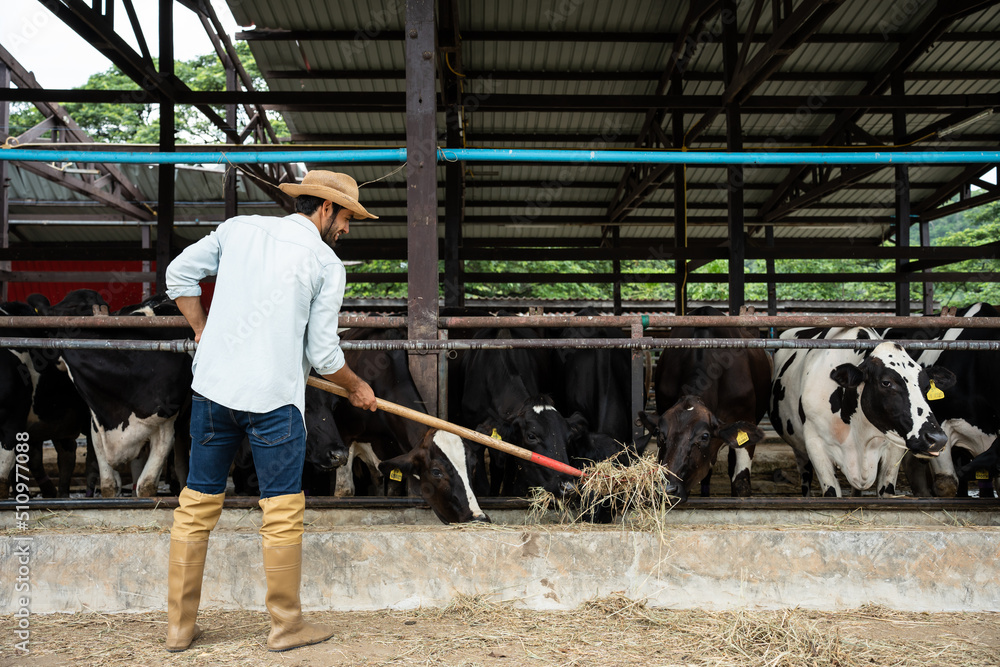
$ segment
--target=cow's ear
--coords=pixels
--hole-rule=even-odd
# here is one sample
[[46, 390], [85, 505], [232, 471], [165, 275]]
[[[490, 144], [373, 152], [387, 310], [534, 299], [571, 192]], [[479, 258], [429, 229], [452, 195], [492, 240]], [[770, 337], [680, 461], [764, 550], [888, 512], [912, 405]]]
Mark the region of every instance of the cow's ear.
[[570, 439], [575, 440], [586, 434], [589, 430], [589, 425], [587, 420], [581, 412], [577, 411], [566, 420], [570, 430]]
[[721, 426], [717, 431], [717, 436], [726, 444], [733, 448], [745, 447], [755, 445], [764, 438], [764, 433], [759, 427], [750, 423], [743, 421], [739, 421]]
[[947, 389], [952, 387], [956, 384], [957, 379], [953, 372], [946, 368], [938, 366], [928, 366], [925, 370], [930, 380], [934, 381], [936, 387], [940, 389]]
[[641, 425], [642, 425], [648, 430], [650, 434], [654, 434], [657, 432], [658, 428], [656, 421], [644, 411], [640, 411], [638, 414], [638, 419]]
[[25, 301], [37, 314], [46, 314], [51, 305], [47, 297], [41, 294], [34, 293], [27, 296]]
[[[397, 473], [403, 476], [407, 476], [415, 474], [414, 458], [417, 452], [420, 448], [418, 447], [400, 456], [382, 461], [377, 466], [380, 472], [394, 479], [393, 474]], [[401, 478], [394, 480], [401, 482]]]
[[855, 388], [864, 381], [864, 373], [862, 368], [849, 363], [845, 363], [838, 366], [831, 372], [830, 376], [836, 383], [842, 387], [850, 389]]

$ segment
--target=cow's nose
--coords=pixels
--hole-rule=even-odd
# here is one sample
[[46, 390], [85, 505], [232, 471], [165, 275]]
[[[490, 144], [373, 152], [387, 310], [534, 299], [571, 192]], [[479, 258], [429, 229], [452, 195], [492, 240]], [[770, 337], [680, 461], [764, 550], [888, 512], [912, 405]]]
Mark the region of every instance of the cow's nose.
[[686, 500], [686, 495], [684, 492], [684, 487], [674, 481], [668, 481], [664, 488], [665, 493], [669, 496], [677, 497], [682, 500]]
[[928, 431], [924, 434], [923, 439], [927, 447], [927, 452], [933, 454], [940, 453], [943, 449], [947, 442], [947, 437], [942, 430]]
[[331, 467], [335, 468], [344, 466], [347, 462], [348, 458], [348, 454], [345, 452], [333, 452], [330, 456]]
[[483, 513], [484, 514], [473, 515], [471, 522], [484, 523], [492, 523], [492, 521], [487, 514]]

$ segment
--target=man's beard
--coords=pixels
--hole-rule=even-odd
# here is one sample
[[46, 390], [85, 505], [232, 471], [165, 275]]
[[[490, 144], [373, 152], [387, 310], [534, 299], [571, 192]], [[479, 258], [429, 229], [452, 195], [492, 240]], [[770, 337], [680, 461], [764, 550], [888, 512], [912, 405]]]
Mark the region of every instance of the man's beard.
[[335, 215], [331, 214], [327, 220], [328, 224], [326, 231], [321, 238], [331, 249], [335, 249], [337, 242], [337, 231], [334, 224], [335, 219]]

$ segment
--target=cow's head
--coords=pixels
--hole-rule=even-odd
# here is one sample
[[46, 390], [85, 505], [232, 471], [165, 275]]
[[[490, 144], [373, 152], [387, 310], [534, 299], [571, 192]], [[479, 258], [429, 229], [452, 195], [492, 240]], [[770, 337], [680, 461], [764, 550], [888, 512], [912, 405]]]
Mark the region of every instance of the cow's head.
[[472, 491], [468, 471], [466, 446], [460, 437], [451, 433], [432, 429], [428, 431], [419, 445], [405, 454], [381, 462], [378, 466], [380, 472], [391, 477], [395, 471], [417, 479], [421, 495], [443, 523], [491, 522], [490, 518], [481, 510]]
[[86, 289], [80, 289], [69, 292], [58, 304], [51, 305], [45, 296], [38, 294], [33, 294], [26, 297], [26, 301], [39, 315], [64, 316], [89, 316], [94, 314], [94, 307], [102, 308], [107, 313], [108, 304], [97, 291]]
[[920, 457], [936, 456], [945, 446], [947, 438], [928, 405], [927, 396], [932, 380], [938, 389], [948, 389], [955, 384], [955, 375], [943, 367], [930, 366], [922, 369], [897, 343], [885, 342], [874, 349], [869, 357], [860, 364], [843, 364], [831, 371], [831, 378], [840, 386], [831, 397], [831, 409], [847, 424], [859, 404], [865, 416], [877, 430], [885, 434], [893, 434], [904, 441], [906, 447]]
[[678, 496], [682, 501], [687, 499], [693, 486], [705, 478], [715, 463], [720, 448], [725, 444], [733, 448], [754, 445], [762, 439], [764, 434], [755, 424], [739, 421], [723, 425], [697, 396], [685, 396], [657, 418], [640, 411], [639, 419], [657, 441], [657, 457], [660, 464], [666, 467], [671, 474], [673, 485], [667, 487], [667, 493]]
[[[588, 430], [588, 422], [579, 411], [566, 419], [554, 406], [549, 397], [535, 397], [526, 400], [511, 421], [511, 443], [563, 463], [569, 463], [568, 453], [570, 444], [583, 436]], [[519, 460], [515, 464], [520, 467], [519, 479], [515, 483], [515, 492], [520, 492], [521, 488], [541, 487], [559, 497], [566, 496], [576, 491], [575, 480], [571, 477], [542, 466], [530, 463], [521, 464]]]
[[306, 448], [306, 461], [322, 471], [329, 471], [346, 464], [349, 456], [349, 449], [342, 437], [333, 418], [333, 410], [339, 400], [339, 397], [307, 385], [306, 398], [305, 424], [307, 429]]

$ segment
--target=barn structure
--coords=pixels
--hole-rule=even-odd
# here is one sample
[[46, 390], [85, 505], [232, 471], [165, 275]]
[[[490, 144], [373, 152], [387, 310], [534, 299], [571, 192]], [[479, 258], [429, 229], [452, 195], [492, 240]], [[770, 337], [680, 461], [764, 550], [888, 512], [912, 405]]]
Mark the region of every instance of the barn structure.
[[[987, 0], [939, 1], [909, 0], [873, 6], [861, 0], [667, 2], [558, 0], [544, 3], [383, 0], [369, 3], [243, 0], [222, 7], [205, 0], [160, 0], [160, 25], [141, 25], [130, 0], [40, 0], [41, 4], [97, 48], [136, 84], [136, 90], [49, 90], [5, 49], [0, 49], [1, 137], [12, 154], [25, 149], [54, 150], [52, 162], [0, 161], [3, 285], [10, 297], [54, 289], [53, 283], [113, 285], [119, 303], [161, 286], [168, 259], [234, 213], [280, 214], [292, 209], [275, 184], [300, 178], [304, 167], [346, 169], [365, 184], [362, 198], [381, 219], [355, 223], [340, 253], [345, 260], [391, 259], [406, 263], [405, 274], [352, 272], [349, 280], [407, 282], [410, 338], [437, 339], [439, 309], [476, 305], [465, 290], [466, 283], [580, 281], [612, 284], [614, 313], [622, 313], [621, 284], [654, 280], [674, 284], [673, 313], [685, 313], [686, 286], [697, 281], [725, 281], [732, 314], [741, 308], [747, 281], [767, 282], [769, 313], [775, 313], [779, 286], [793, 282], [894, 282], [897, 315], [932, 311], [934, 281], [996, 278], [930, 271], [960, 260], [997, 256], [996, 243], [974, 248], [930, 248], [929, 221], [999, 199], [1000, 188], [984, 179], [994, 164], [806, 164], [753, 167], [722, 164], [571, 164], [554, 160], [480, 163], [430, 158], [438, 148], [475, 148], [765, 152], [810, 151], [867, 155], [891, 151], [995, 151], [1000, 137], [1000, 72], [992, 46], [1000, 31], [1000, 6]], [[106, 149], [87, 136], [59, 103], [125, 102], [157, 104], [161, 121], [159, 147], [114, 146], [115, 151], [207, 149], [177, 143], [172, 110], [187, 104], [199, 109], [230, 140], [224, 151], [302, 150], [299, 161], [221, 168], [202, 165], [123, 165], [62, 158], [57, 151]], [[227, 70], [227, 91], [195, 91], [174, 75], [173, 12], [197, 13]], [[610, 260], [612, 271], [595, 275], [470, 273], [468, 260], [566, 261], [582, 259]], [[774, 271], [776, 258], [895, 259], [892, 274], [794, 274]], [[310, 160], [307, 151], [347, 147], [361, 149], [407, 147], [406, 170], [396, 163], [331, 164]], [[7, 133], [9, 101], [33, 102], [46, 118], [40, 125]], [[234, 50], [234, 41], [247, 41], [268, 89], [258, 90]], [[626, 260], [672, 260], [672, 272], [622, 272]], [[413, 359], [427, 388], [435, 382], [434, 357]], [[243, 31], [227, 36], [217, 15], [230, 10]], [[728, 259], [729, 275], [697, 271], [713, 259]], [[291, 136], [277, 137], [267, 113], [281, 113]], [[766, 273], [745, 274], [744, 259], [766, 259]], [[144, 35], [159, 30], [160, 51], [155, 62]], [[923, 284], [923, 304], [910, 304], [910, 283]], [[921, 246], [908, 246], [913, 225], [919, 226]]]
[[[444, 313], [486, 314], [467, 284], [588, 281], [613, 287], [608, 309], [616, 316], [636, 309], [622, 297], [623, 285], [652, 281], [672, 284], [674, 298], [659, 314], [685, 315], [688, 286], [699, 281], [726, 284], [730, 315], [740, 314], [748, 282], [767, 284], [769, 314], [777, 314], [781, 287], [792, 283], [883, 282], [895, 285], [894, 315], [932, 314], [935, 282], [996, 282], [996, 274], [949, 271], [948, 265], [970, 259], [997, 258], [1000, 240], [976, 247], [931, 247], [931, 221], [1000, 199], [993, 172], [1000, 145], [999, 1], [995, 0], [672, 0], [370, 0], [158, 0], [160, 24], [141, 23], [132, 0], [37, 0], [107, 57], [136, 85], [118, 90], [50, 90], [0, 44], [0, 272], [5, 300], [43, 291], [54, 300], [73, 287], [96, 286], [118, 307], [162, 288], [169, 259], [236, 213], [280, 215], [293, 209], [277, 187], [316, 167], [349, 172], [362, 184], [361, 201], [380, 219], [353, 223], [337, 254], [358, 266], [349, 281], [406, 283], [405, 324], [411, 341], [438, 341], [449, 327]], [[561, 536], [527, 534], [523, 543], [487, 544], [474, 533], [448, 535], [462, 556], [520, 563], [515, 584], [487, 582], [552, 607], [574, 607], [588, 594], [556, 558], [588, 564], [595, 590], [618, 586], [664, 604], [740, 605], [745, 591], [773, 607], [898, 603], [908, 609], [998, 610], [994, 561], [1000, 539], [993, 514], [977, 508], [959, 518], [991, 529], [898, 531], [892, 516], [877, 530], [829, 535], [821, 529], [692, 532], [679, 537], [671, 572], [661, 573], [663, 544], [654, 536], [599, 535], [583, 546]], [[464, 575], [459, 555], [424, 580], [408, 575], [369, 584], [370, 568], [355, 557], [364, 547], [374, 563], [402, 563], [441, 544], [439, 536], [388, 532], [339, 536], [325, 531], [315, 542], [348, 564], [347, 589], [370, 591], [368, 598], [323, 598], [318, 591], [341, 572], [307, 572], [308, 605], [356, 604], [366, 608], [448, 601], [438, 580]], [[73, 610], [81, 598], [76, 582], [121, 560], [119, 535], [110, 534], [37, 541], [52, 566], [37, 576], [48, 588], [47, 611]], [[105, 145], [85, 133], [62, 104], [104, 102], [157, 105], [160, 121], [159, 145]], [[175, 73], [173, 15], [190, 11], [199, 17], [226, 70], [226, 90], [195, 90]], [[241, 564], [255, 558], [256, 541], [235, 529], [221, 538], [231, 556], [211, 573], [208, 596], [232, 608], [259, 605], [260, 591], [247, 586]], [[612, 269], [596, 274], [472, 272], [468, 261], [608, 261]], [[95, 586], [93, 609], [159, 608], [156, 585], [139, 581]], [[894, 260], [891, 273], [812, 274], [777, 271], [780, 259]], [[444, 355], [414, 349], [409, 364], [430, 412], [443, 412], [439, 381]], [[173, 111], [194, 107], [228, 138], [224, 146], [179, 144]], [[679, 156], [715, 155], [702, 163], [569, 161], [564, 150], [603, 156], [610, 149]], [[162, 534], [137, 535], [122, 572], [162, 571]], [[46, 119], [35, 127], [9, 130], [10, 102], [32, 102]], [[739, 165], [719, 156], [814, 153], [798, 164]], [[824, 567], [790, 574], [781, 555], [807, 553]], [[233, 45], [246, 41], [266, 85], [255, 83]], [[632, 402], [643, 406], [642, 359], [633, 352]], [[600, 570], [593, 553], [607, 553], [636, 567]], [[366, 272], [370, 260], [398, 260], [406, 272]], [[155, 160], [146, 154], [197, 153], [212, 159]], [[245, 28], [230, 36], [218, 17], [226, 10]], [[503, 149], [507, 158], [457, 157], [478, 149]], [[919, 153], [920, 161], [878, 161], [885, 154]], [[727, 274], [699, 271], [713, 260], [728, 260]], [[646, 324], [634, 318], [619, 324], [639, 338]], [[269, 119], [280, 113], [290, 134], [279, 137]], [[470, 575], [452, 588], [475, 591], [482, 583]], [[741, 579], [747, 561], [762, 565], [749, 583]], [[767, 271], [748, 274], [745, 260], [764, 260]], [[159, 54], [151, 52], [145, 36], [159, 33]], [[923, 285], [922, 300], [911, 303], [910, 284]], [[372, 302], [348, 302], [347, 309], [368, 310]], [[333, 150], [343, 161], [318, 158]], [[909, 245], [914, 225], [921, 244]]]

